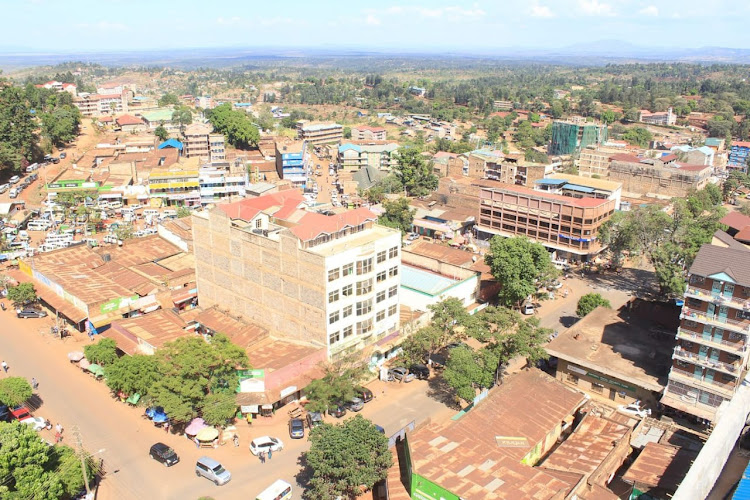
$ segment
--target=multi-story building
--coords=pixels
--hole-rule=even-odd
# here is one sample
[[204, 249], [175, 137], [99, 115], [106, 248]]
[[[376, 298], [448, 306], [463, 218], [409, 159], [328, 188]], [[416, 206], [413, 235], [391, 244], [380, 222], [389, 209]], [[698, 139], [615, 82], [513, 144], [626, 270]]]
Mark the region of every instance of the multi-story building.
[[245, 197], [245, 190], [248, 184], [248, 174], [245, 169], [233, 172], [228, 162], [213, 162], [213, 163], [201, 166], [199, 173], [200, 193], [201, 203], [202, 205], [227, 201], [233, 197]]
[[504, 237], [525, 236], [542, 244], [549, 249], [556, 251], [561, 258], [572, 258], [586, 260], [591, 256], [598, 254], [603, 248], [597, 237], [599, 228], [615, 213], [615, 199], [576, 198], [534, 190], [525, 187], [503, 184], [502, 187], [482, 187], [479, 194], [480, 210], [478, 222], [476, 227], [478, 239], [489, 239], [497, 234]]
[[127, 90], [132, 92], [136, 92], [137, 88], [136, 84], [126, 84], [115, 82], [108, 82], [103, 84], [102, 84], [97, 87], [97, 94], [104, 95], [121, 95]]
[[166, 169], [153, 169], [148, 176], [148, 185], [150, 199], [161, 199], [164, 206], [199, 206], [201, 202], [200, 175], [199, 158], [193, 158], [181, 162]]
[[575, 198], [597, 198], [615, 200], [615, 210], [620, 210], [622, 187], [622, 183], [607, 180], [584, 177], [576, 175], [560, 173], [553, 173], [545, 178], [536, 180], [533, 185], [533, 188]]
[[362, 208], [331, 216], [301, 210], [304, 199], [298, 190], [294, 189], [223, 205], [194, 215], [193, 227], [199, 297], [203, 307], [219, 306], [267, 328], [273, 337], [325, 347], [330, 359], [360, 350], [399, 330], [400, 253], [401, 231], [376, 225], [377, 216], [369, 210]]
[[307, 173], [310, 156], [305, 141], [296, 141], [294, 142], [277, 142], [275, 145], [275, 155], [276, 169], [279, 177], [290, 182], [295, 187], [304, 189], [307, 181]]
[[128, 93], [104, 95], [106, 94], [89, 94], [81, 93], [78, 97], [74, 99], [73, 103], [80, 111], [83, 116], [99, 116], [126, 113], [128, 112]]
[[361, 126], [351, 127], [351, 139], [355, 141], [383, 141], [387, 140], [387, 132], [385, 128], [381, 127]]
[[338, 161], [341, 168], [346, 171], [356, 171], [363, 167], [370, 166], [376, 169], [384, 171], [390, 171], [392, 167], [397, 164], [397, 158], [395, 154], [399, 147], [398, 143], [377, 144], [367, 143], [358, 144], [346, 143], [338, 147]]
[[225, 141], [223, 135], [214, 133], [210, 124], [195, 123], [186, 127], [183, 133], [183, 140], [184, 154], [186, 158], [199, 158], [205, 162], [222, 161], [226, 159], [225, 152]]
[[600, 145], [607, 140], [608, 130], [606, 125], [601, 125], [590, 123], [578, 123], [559, 121], [555, 121], [552, 125], [552, 137], [549, 149], [549, 154], [554, 155], [568, 155], [576, 153], [591, 145]]
[[336, 123], [324, 123], [320, 124], [304, 124], [299, 130], [299, 138], [310, 144], [314, 145], [339, 142], [343, 139], [343, 127]]
[[703, 245], [699, 251], [690, 269], [684, 299], [668, 383], [661, 401], [664, 404], [703, 419], [714, 421], [719, 405], [732, 397], [744, 378], [750, 354], [748, 347], [748, 337], [750, 333], [750, 253], [745, 250], [708, 245]]
[[750, 142], [744, 141], [736, 141], [732, 143], [729, 155], [729, 159], [727, 165], [727, 169], [736, 169], [744, 172], [748, 172], [748, 159], [750, 152]]
[[497, 110], [498, 111], [510, 111], [513, 109], [513, 105], [512, 101], [496, 100], [494, 101], [493, 102], [493, 109]]
[[671, 106], [667, 111], [661, 112], [650, 112], [646, 110], [641, 110], [639, 114], [639, 121], [647, 124], [669, 126], [675, 125], [677, 116], [673, 112]]
[[[676, 163], [674, 155], [670, 155], [671, 159], [665, 157], [661, 159], [641, 158], [621, 153], [612, 156], [609, 168], [608, 180], [622, 183], [622, 191], [628, 196], [638, 196], [642, 195], [672, 197], [685, 197], [690, 191], [703, 189], [710, 180], [712, 168], [708, 165], [693, 165]], [[671, 164], [666, 164], [663, 160], [669, 160]]]
[[612, 156], [617, 154], [622, 153], [621, 149], [612, 147], [603, 147], [589, 146], [580, 150], [580, 155], [577, 162], [578, 170], [580, 176], [589, 177], [597, 176], [600, 178], [606, 178], [609, 174], [609, 167]]
[[77, 86], [72, 83], [66, 83], [55, 81], [48, 81], [47, 83], [35, 85], [35, 87], [39, 88], [52, 89], [58, 92], [67, 92], [71, 94], [75, 97], [77, 94]]

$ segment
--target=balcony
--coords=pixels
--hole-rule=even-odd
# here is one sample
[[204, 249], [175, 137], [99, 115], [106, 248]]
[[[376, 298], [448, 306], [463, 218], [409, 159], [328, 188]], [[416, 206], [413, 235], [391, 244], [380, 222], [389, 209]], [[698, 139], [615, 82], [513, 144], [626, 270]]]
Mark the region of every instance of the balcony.
[[695, 378], [692, 373], [676, 368], [673, 366], [669, 374], [669, 379], [681, 382], [692, 387], [695, 387], [707, 390], [726, 397], [731, 398], [736, 388], [733, 384], [724, 384], [714, 381], [706, 380], [705, 377]]
[[746, 334], [750, 333], [750, 322], [746, 321], [741, 321], [718, 316], [719, 315], [709, 316], [704, 312], [694, 310], [684, 305], [679, 318], [683, 318], [696, 321], [740, 333]]
[[724, 305], [741, 310], [750, 311], [750, 300], [742, 300], [733, 296], [727, 297], [721, 294], [713, 292], [709, 290], [693, 286], [689, 286], [685, 292], [685, 296], [695, 298], [699, 300], [710, 302], [715, 304]]
[[674, 353], [673, 358], [689, 362], [690, 363], [716, 370], [738, 377], [740, 370], [740, 360], [737, 360], [735, 364], [731, 364], [715, 360], [710, 359], [706, 357], [701, 357], [697, 354], [685, 350], [677, 346], [674, 349]]
[[746, 349], [746, 344], [743, 342], [731, 342], [724, 340], [715, 340], [711, 338], [706, 339], [699, 333], [692, 332], [683, 328], [679, 328], [677, 333], [676, 338], [685, 340], [697, 343], [718, 349], [740, 356], [742, 356]]

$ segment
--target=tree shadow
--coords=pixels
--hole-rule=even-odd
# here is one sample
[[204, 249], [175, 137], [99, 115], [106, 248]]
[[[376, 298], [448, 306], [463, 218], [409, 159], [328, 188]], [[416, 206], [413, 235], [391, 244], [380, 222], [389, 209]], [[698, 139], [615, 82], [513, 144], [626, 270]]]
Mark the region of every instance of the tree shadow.
[[42, 406], [44, 402], [42, 398], [36, 392], [25, 402], [25, 406], [31, 411], [34, 412], [38, 410]]
[[428, 385], [427, 396], [436, 400], [444, 404], [450, 408], [455, 409], [456, 405], [456, 395], [455, 391], [445, 380], [442, 376], [433, 376], [428, 381]]
[[568, 328], [572, 327], [580, 318], [576, 316], [563, 316], [558, 319], [560, 323], [563, 327]]
[[312, 470], [309, 466], [306, 459], [306, 452], [300, 454], [297, 460], [297, 463], [299, 467], [299, 472], [294, 476], [296, 481], [297, 485], [304, 490], [308, 490], [309, 483], [312, 477]]

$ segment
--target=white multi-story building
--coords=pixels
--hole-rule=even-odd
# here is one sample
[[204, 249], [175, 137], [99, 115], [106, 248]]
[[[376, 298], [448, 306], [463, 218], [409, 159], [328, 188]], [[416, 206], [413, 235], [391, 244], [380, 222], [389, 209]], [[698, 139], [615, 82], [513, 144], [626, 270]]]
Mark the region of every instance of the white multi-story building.
[[98, 94], [88, 94], [82, 93], [72, 102], [80, 111], [83, 116], [99, 116], [126, 113], [128, 112], [127, 94], [114, 94], [110, 95]]
[[201, 166], [199, 173], [200, 191], [201, 204], [205, 205], [207, 204], [227, 201], [234, 196], [245, 197], [245, 189], [248, 183], [248, 177], [247, 172], [231, 172], [228, 163], [220, 164], [212, 164]]
[[331, 216], [303, 210], [304, 200], [300, 192], [294, 189], [218, 206], [212, 210], [196, 213], [193, 219], [197, 279], [200, 300], [203, 307], [218, 305], [265, 327], [276, 337], [326, 348], [330, 360], [375, 344], [386, 336], [397, 332], [399, 325], [400, 250], [401, 242], [400, 231], [375, 224], [378, 216], [363, 208]]

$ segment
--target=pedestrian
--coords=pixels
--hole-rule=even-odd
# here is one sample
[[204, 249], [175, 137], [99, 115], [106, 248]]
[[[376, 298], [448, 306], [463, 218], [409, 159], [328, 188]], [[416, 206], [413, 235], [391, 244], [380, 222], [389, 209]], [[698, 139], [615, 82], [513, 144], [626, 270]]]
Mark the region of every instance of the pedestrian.
[[167, 420], [164, 424], [164, 428], [165, 432], [169, 433], [168, 432], [169, 428], [169, 423]]
[[60, 432], [56, 432], [55, 435], [55, 442], [58, 443], [62, 442], [62, 436]]
[[239, 447], [239, 436], [236, 434], [234, 434], [233, 438], [233, 442], [235, 447]]
[[248, 425], [252, 425], [253, 419], [252, 413], [248, 413], [247, 416], [247, 421]]
[[272, 450], [273, 449], [269, 448], [268, 453], [268, 460], [270, 461], [272, 457]]
[[260, 452], [259, 454], [259, 458], [261, 462], [261, 463], [265, 463], [265, 454], [264, 452]]
[[33, 377], [32, 376], [31, 384], [33, 389], [36, 390], [38, 387], [38, 381]]
[[9, 367], [7, 363], [3, 360], [1, 364], [2, 367], [5, 373], [7, 373], [9, 369]]
[[55, 427], [56, 431], [61, 434], [63, 433], [63, 428], [61, 424], [59, 422]]

